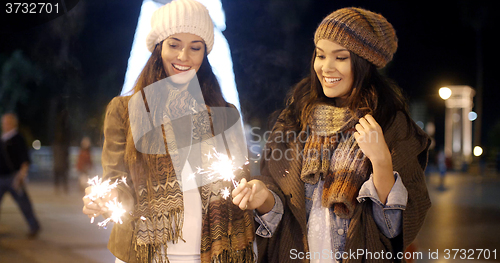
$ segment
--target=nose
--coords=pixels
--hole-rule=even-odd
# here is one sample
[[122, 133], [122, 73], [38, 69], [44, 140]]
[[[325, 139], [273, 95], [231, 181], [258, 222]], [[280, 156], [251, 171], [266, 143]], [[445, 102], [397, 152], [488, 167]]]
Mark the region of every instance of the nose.
[[183, 61], [187, 60], [187, 52], [186, 48], [182, 48], [184, 49], [181, 49], [179, 53], [177, 58], [181, 61]]
[[330, 73], [336, 71], [335, 59], [326, 59], [325, 63], [323, 65], [323, 72], [328, 73]]

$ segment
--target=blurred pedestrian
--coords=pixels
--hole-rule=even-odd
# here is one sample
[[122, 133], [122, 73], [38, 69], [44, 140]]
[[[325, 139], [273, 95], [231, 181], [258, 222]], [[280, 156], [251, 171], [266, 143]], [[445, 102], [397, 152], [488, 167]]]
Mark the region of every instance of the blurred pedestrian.
[[12, 113], [8, 113], [1, 116], [2, 134], [0, 142], [0, 204], [5, 193], [9, 192], [21, 210], [28, 223], [30, 229], [28, 237], [33, 238], [37, 236], [40, 230], [40, 225], [34, 213], [30, 199], [26, 190], [25, 183], [28, 175], [30, 159], [28, 149], [24, 138], [18, 131], [18, 120], [16, 115]]
[[[114, 224], [108, 245], [111, 252], [117, 257], [116, 262], [171, 262], [221, 262], [253, 262], [254, 255], [253, 246], [253, 215], [251, 211], [242, 211], [228, 199], [222, 198], [220, 192], [223, 182], [219, 180], [206, 184], [200, 183], [196, 180], [185, 180], [196, 160], [208, 161], [206, 150], [215, 147], [206, 144], [214, 138], [216, 131], [226, 129], [214, 121], [215, 108], [236, 111], [224, 98], [207, 56], [212, 49], [214, 41], [214, 27], [207, 9], [199, 2], [192, 0], [179, 0], [171, 2], [156, 10], [152, 16], [151, 30], [147, 37], [147, 46], [152, 53], [134, 86], [134, 95], [114, 98], [108, 106], [104, 126], [104, 143], [102, 156], [103, 178], [113, 180], [124, 178], [131, 187], [121, 184], [107, 197], [91, 202], [88, 197], [83, 198], [84, 205], [83, 212], [91, 218], [107, 212], [105, 207], [100, 205], [116, 195], [132, 213], [123, 217], [124, 224]], [[190, 148], [188, 163], [179, 153], [181, 148]], [[134, 121], [145, 123], [135, 127]], [[186, 186], [195, 184], [193, 188], [185, 190]], [[159, 121], [152, 127], [149, 121]], [[174, 125], [183, 120], [185, 125]], [[235, 155], [235, 148], [231, 148], [231, 154]], [[180, 175], [176, 167], [183, 168]], [[154, 138], [156, 130], [160, 136]], [[147, 127], [155, 130], [142, 130]], [[92, 191], [90, 186], [85, 192]], [[142, 134], [141, 138], [133, 137]]]
[[376, 70], [382, 68], [391, 60], [397, 48], [397, 39], [394, 28], [383, 16], [361, 8], [342, 8], [328, 15], [320, 24], [314, 36], [315, 49], [312, 57], [310, 75], [297, 84], [288, 97], [286, 106], [279, 116], [264, 150], [259, 180], [243, 181], [233, 192], [233, 201], [243, 209], [255, 209], [258, 220], [257, 238], [259, 262], [292, 262], [300, 257], [300, 253], [316, 259], [310, 262], [345, 262], [395, 262], [383, 257], [375, 260], [366, 253], [356, 258], [347, 256], [354, 251], [363, 250], [371, 253], [402, 252], [413, 242], [421, 227], [427, 212], [431, 205], [424, 177], [428, 149], [430, 142], [428, 135], [415, 124], [409, 116], [408, 107], [399, 87]]
[[440, 149], [440, 150], [437, 155], [437, 160], [439, 172], [439, 184], [438, 188], [442, 190], [444, 190], [445, 181], [446, 173], [448, 169], [447, 160], [445, 152], [443, 149]]
[[91, 142], [89, 137], [84, 137], [81, 142], [77, 161], [76, 168], [79, 174], [78, 175], [79, 187], [82, 192], [84, 192], [86, 187], [88, 186], [88, 182], [91, 171], [93, 167], [92, 159], [91, 154]]
[[69, 192], [68, 175], [70, 166], [69, 163], [69, 157], [70, 135], [68, 110], [64, 106], [62, 103], [59, 103], [58, 108], [58, 113], [56, 119], [54, 141], [52, 148], [53, 152], [53, 163], [54, 181], [55, 193], [58, 194], [62, 191], [66, 194]]

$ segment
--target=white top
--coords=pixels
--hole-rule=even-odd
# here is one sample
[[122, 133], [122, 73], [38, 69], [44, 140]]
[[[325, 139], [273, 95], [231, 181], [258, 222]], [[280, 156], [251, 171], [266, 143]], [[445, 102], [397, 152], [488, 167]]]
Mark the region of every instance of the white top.
[[188, 177], [193, 172], [187, 160], [182, 171], [182, 184], [183, 192], [184, 210], [183, 239], [187, 242], [180, 241], [175, 244], [169, 241], [167, 252], [170, 262], [174, 262], [170, 256], [171, 255], [197, 255], [198, 259], [199, 259], [201, 243], [202, 221], [202, 206], [201, 197], [195, 180]]

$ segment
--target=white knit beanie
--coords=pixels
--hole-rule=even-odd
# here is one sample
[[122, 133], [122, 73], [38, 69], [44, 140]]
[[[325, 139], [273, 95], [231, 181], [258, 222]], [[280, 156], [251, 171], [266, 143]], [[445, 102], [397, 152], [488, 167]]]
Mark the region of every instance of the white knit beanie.
[[194, 0], [175, 0], [161, 7], [153, 13], [151, 20], [151, 30], [146, 39], [146, 43], [149, 51], [153, 52], [155, 45], [172, 35], [178, 33], [190, 33], [201, 37], [205, 42], [207, 49], [207, 55], [212, 50], [214, 42], [214, 26], [208, 11], [204, 5]]

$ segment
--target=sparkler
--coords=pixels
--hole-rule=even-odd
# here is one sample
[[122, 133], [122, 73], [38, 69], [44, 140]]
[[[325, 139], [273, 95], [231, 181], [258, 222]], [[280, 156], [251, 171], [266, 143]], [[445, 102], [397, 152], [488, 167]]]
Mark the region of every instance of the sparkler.
[[126, 213], [126, 211], [123, 207], [121, 202], [118, 202], [116, 198], [112, 200], [107, 202], [105, 205], [111, 213], [111, 216], [106, 219], [105, 220], [98, 223], [98, 226], [103, 227], [105, 228], [108, 222], [111, 221], [121, 224], [123, 223], [121, 216]]
[[221, 190], [222, 196], [224, 199], [227, 199], [228, 196], [229, 198], [230, 194], [229, 188], [225, 187], [225, 188]]
[[[231, 158], [224, 154], [217, 152], [214, 148], [214, 152], [207, 155], [208, 159], [215, 159], [207, 169], [197, 168], [198, 169], [195, 173], [190, 175], [189, 178], [194, 178], [194, 174], [206, 175], [209, 180], [216, 178], [224, 181], [228, 181], [232, 182], [234, 188], [238, 187], [238, 183], [235, 179], [235, 172], [243, 169], [240, 167], [235, 167], [233, 160], [235, 158]], [[226, 187], [221, 190], [222, 197], [225, 199], [230, 196], [230, 189]]]
[[[111, 180], [102, 181], [102, 178], [96, 177], [89, 179], [88, 184], [92, 186], [92, 191], [88, 195], [84, 196], [88, 198], [94, 203], [97, 199], [106, 197], [111, 191], [113, 189], [117, 187], [119, 183], [123, 183], [127, 185], [125, 177], [115, 180], [112, 184]], [[112, 221], [116, 223], [122, 223], [121, 216], [123, 216], [126, 212], [121, 202], [118, 202], [116, 198], [107, 202], [103, 205], [107, 208], [107, 210], [111, 212], [111, 216], [103, 221], [99, 222], [98, 225], [105, 228], [108, 222]], [[91, 218], [91, 223], [95, 222], [94, 221], [94, 217]]]

